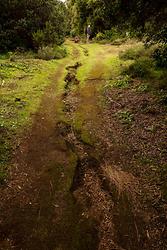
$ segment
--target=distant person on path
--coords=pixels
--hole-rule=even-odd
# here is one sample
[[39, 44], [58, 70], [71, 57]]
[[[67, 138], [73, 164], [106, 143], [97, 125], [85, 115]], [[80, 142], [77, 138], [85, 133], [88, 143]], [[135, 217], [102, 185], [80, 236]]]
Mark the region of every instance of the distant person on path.
[[88, 44], [90, 39], [91, 33], [91, 27], [92, 26], [88, 25], [87, 30], [87, 42]]

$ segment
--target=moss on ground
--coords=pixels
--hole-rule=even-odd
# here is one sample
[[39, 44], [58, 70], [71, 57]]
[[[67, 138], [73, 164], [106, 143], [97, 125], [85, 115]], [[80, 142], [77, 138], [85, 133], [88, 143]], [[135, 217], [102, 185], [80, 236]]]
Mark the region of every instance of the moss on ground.
[[[82, 66], [78, 69], [77, 76], [78, 80], [82, 83], [84, 83], [84, 80], [87, 78], [88, 74], [95, 64], [96, 64], [97, 60], [97, 55], [101, 52], [102, 54], [102, 47], [97, 44], [85, 44], [81, 46], [87, 49], [89, 54], [89, 56], [82, 55], [81, 60]], [[81, 50], [83, 49], [81, 48], [80, 48]]]

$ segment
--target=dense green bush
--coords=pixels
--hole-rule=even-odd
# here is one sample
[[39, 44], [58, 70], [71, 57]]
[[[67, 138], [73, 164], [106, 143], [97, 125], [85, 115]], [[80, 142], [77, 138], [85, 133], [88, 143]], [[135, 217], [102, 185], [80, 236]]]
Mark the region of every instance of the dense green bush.
[[78, 32], [74, 29], [70, 31], [70, 37], [71, 37], [75, 38], [73, 37], [77, 36]]
[[60, 59], [66, 56], [67, 53], [66, 52], [65, 48], [63, 48], [59, 46], [54, 47], [46, 46], [47, 47], [43, 47], [39, 49], [37, 54], [37, 58], [45, 60]]
[[[137, 78], [141, 78], [142, 84], [139, 86], [138, 91], [144, 92], [145, 91], [156, 90], [156, 91], [164, 93], [167, 89], [167, 80], [166, 59], [166, 45], [160, 45], [162, 46], [154, 45], [148, 48], [142, 47], [141, 47], [137, 49], [136, 48], [130, 49], [121, 53], [119, 57], [123, 60], [133, 59], [133, 63], [128, 66], [123, 67], [123, 74], [127, 74], [134, 78], [137, 77]], [[146, 82], [142, 82], [145, 81], [146, 79]]]
[[[148, 41], [152, 40], [157, 42], [166, 43], [167, 41], [167, 32], [166, 15], [167, 5], [165, 0], [158, 0], [160, 1], [150, 0], [145, 1], [143, 0], [135, 0], [127, 1], [119, 0], [115, 1], [99, 0], [66, 0], [68, 7], [69, 12], [71, 17], [70, 20], [71, 29], [77, 30], [80, 34], [84, 32], [85, 28], [88, 24], [91, 24], [92, 30], [94, 35], [100, 32], [105, 34], [105, 39], [113, 41], [118, 39], [117, 35], [121, 36], [125, 36], [127, 30], [127, 37], [137, 37], [141, 38], [146, 35]], [[113, 27], [117, 27], [115, 32], [113, 31]]]
[[98, 32], [96, 36], [95, 40], [100, 41], [104, 39], [105, 39], [105, 34], [101, 33], [103, 32]]
[[0, 20], [0, 51], [10, 50], [14, 50], [18, 47], [22, 47], [26, 48], [37, 49], [42, 46], [44, 46], [63, 43], [66, 32], [66, 18], [65, 18], [67, 10], [66, 9], [65, 4], [58, 0], [35, 0], [31, 1], [21, 0], [20, 1], [16, 0], [8, 1], [0, 0], [1, 11]]
[[164, 69], [161, 74], [159, 78], [158, 76], [158, 78], [154, 85], [156, 89], [165, 90], [167, 90], [167, 70]]
[[164, 44], [160, 46], [154, 51], [153, 56], [154, 60], [155, 58], [156, 64], [158, 67], [167, 68], [167, 44]]
[[131, 80], [130, 76], [126, 75], [121, 77], [119, 77], [121, 78], [115, 81], [113, 86], [117, 88], [124, 88], [128, 87], [130, 82], [131, 82]]
[[154, 64], [153, 60], [147, 57], [140, 57], [142, 58], [138, 58], [133, 64], [131, 64], [126, 72], [127, 73], [134, 77], [142, 77], [140, 78], [146, 77], [150, 77], [151, 75], [151, 70], [154, 65]]
[[98, 32], [95, 38], [96, 41], [100, 41], [104, 40], [111, 41], [111, 42], [116, 40], [118, 39], [125, 38], [126, 35], [125, 32], [119, 32], [121, 31], [117, 29], [119, 28], [113, 28], [109, 30], [104, 30], [103, 34], [102, 32]]
[[139, 46], [141, 47], [134, 48], [130, 48], [125, 51], [120, 52], [119, 55], [120, 59], [125, 60], [134, 60], [138, 58], [142, 55], [144, 54], [144, 50], [143, 46]]

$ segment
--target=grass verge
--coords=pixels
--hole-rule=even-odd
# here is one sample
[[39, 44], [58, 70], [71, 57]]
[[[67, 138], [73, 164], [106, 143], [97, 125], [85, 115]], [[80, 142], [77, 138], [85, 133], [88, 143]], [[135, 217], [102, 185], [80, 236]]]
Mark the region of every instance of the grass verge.
[[15, 60], [11, 60], [10, 57], [4, 55], [0, 57], [0, 105], [0, 163], [0, 184], [4, 183], [7, 177], [8, 164], [10, 159], [12, 150], [17, 146], [17, 140], [18, 136], [26, 126], [30, 126], [32, 121], [32, 117], [34, 113], [38, 110], [42, 96], [46, 87], [52, 82], [51, 75], [53, 75], [57, 68], [64, 59], [58, 61], [56, 60], [46, 61], [38, 59], [15, 58]]

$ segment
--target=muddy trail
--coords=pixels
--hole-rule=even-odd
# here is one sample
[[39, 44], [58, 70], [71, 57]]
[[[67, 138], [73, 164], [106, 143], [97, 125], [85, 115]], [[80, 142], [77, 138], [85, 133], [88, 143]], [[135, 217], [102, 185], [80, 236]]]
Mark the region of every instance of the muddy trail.
[[[82, 65], [77, 45], [74, 45], [71, 60], [67, 59], [66, 63], [60, 65], [52, 78], [52, 83], [46, 90], [41, 102], [40, 108], [33, 118], [32, 128], [27, 130], [24, 134], [20, 144], [14, 155], [10, 175], [10, 180], [2, 190], [0, 211], [1, 215], [0, 226], [0, 249], [5, 250], [13, 249], [18, 250], [97, 250], [129, 250], [150, 249], [150, 236], [148, 230], [148, 220], [146, 212], [142, 206], [140, 197], [141, 187], [138, 178], [128, 171], [115, 164], [114, 159], [119, 159], [122, 154], [121, 148], [114, 149], [110, 156], [110, 139], [111, 131], [105, 125], [103, 109], [100, 102], [99, 85], [105, 85], [105, 67], [102, 60], [97, 62], [89, 72], [87, 79], [82, 86], [76, 75]], [[62, 92], [58, 93], [57, 86], [63, 81], [64, 87]], [[89, 56], [88, 51], [82, 50], [85, 57]], [[64, 68], [66, 71], [64, 76]]]

